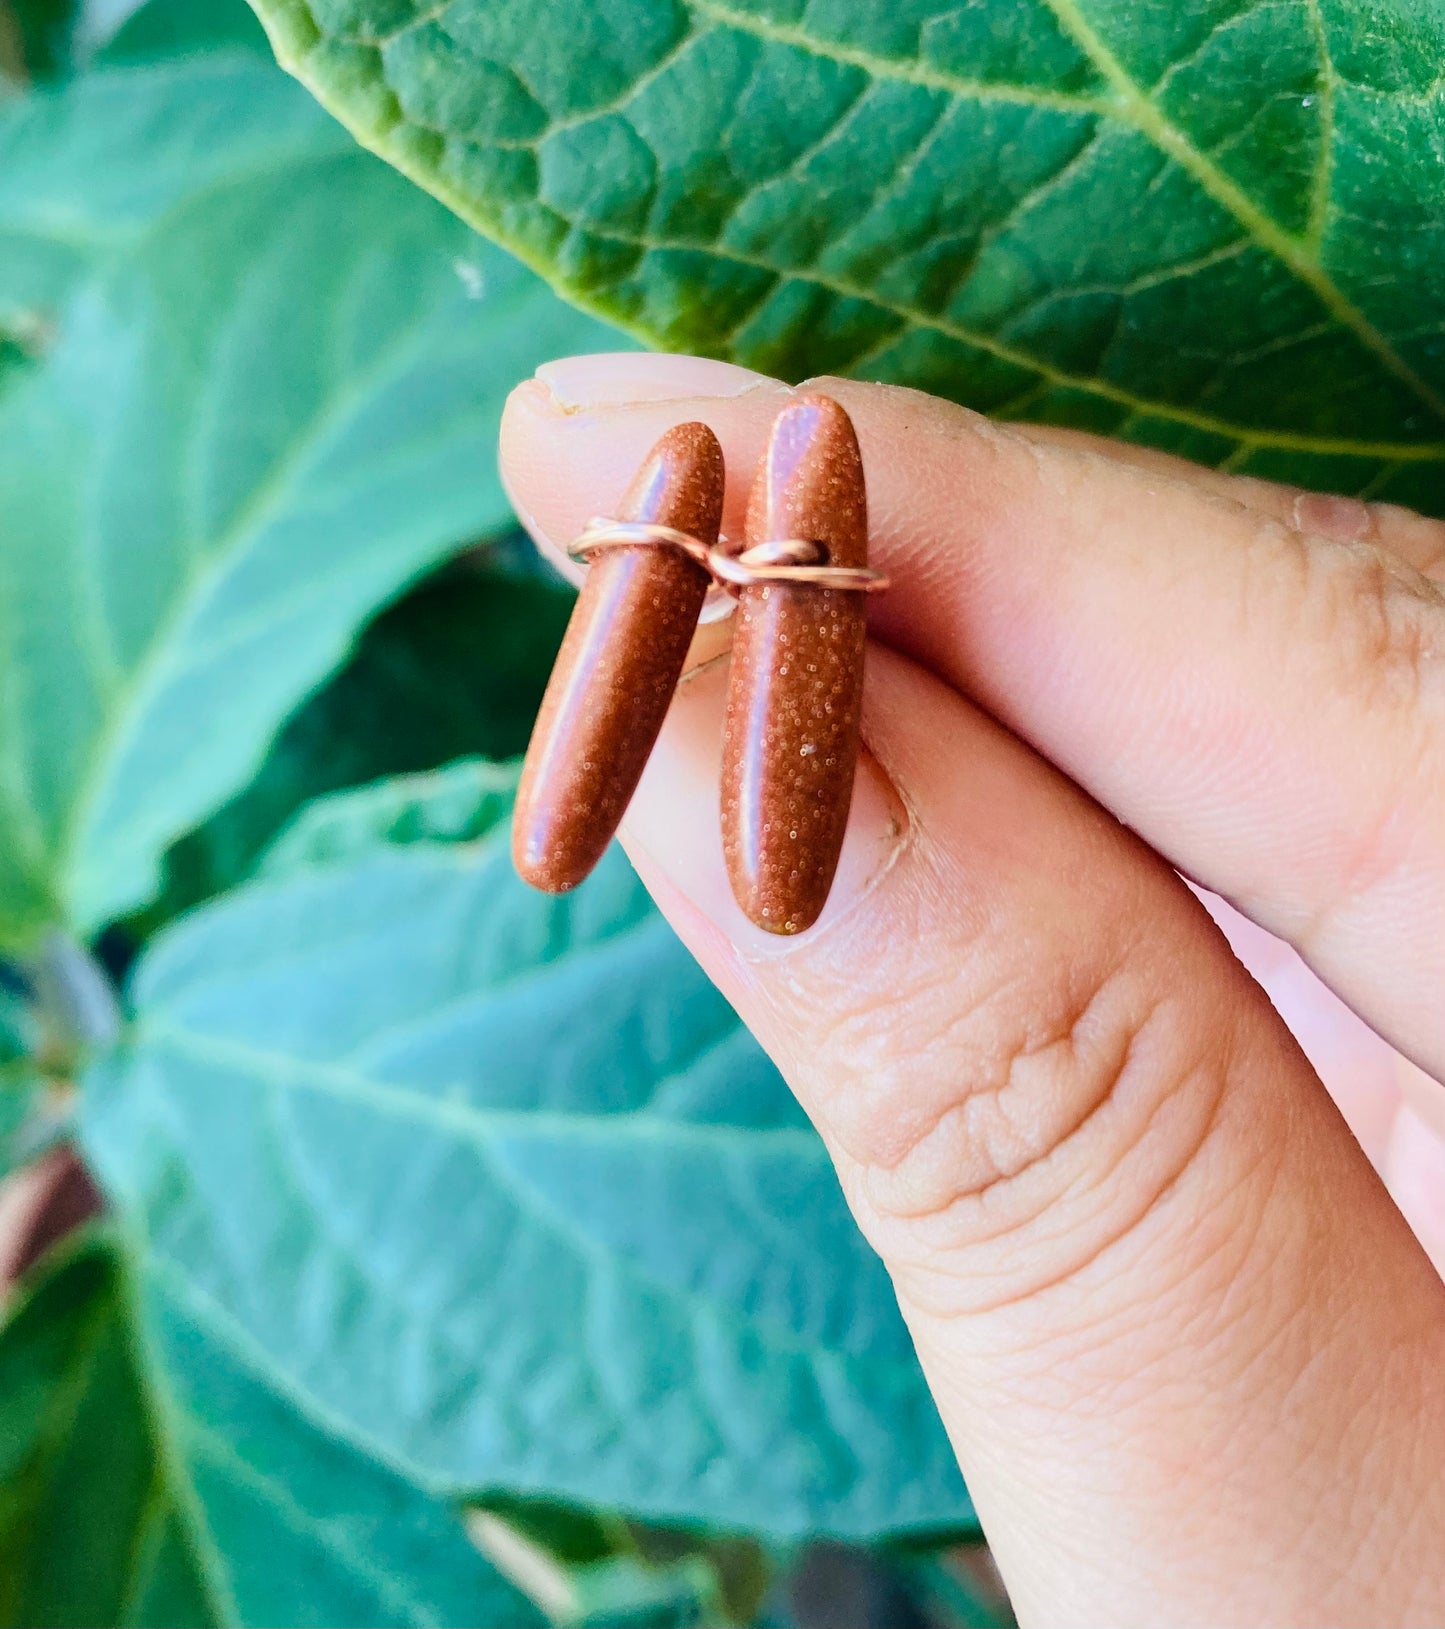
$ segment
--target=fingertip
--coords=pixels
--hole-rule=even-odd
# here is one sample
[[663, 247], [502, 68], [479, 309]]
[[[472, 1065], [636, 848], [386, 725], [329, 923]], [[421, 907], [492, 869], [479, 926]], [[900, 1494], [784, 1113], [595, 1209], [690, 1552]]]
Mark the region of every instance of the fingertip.
[[566, 555], [567, 535], [561, 530], [548, 500], [552, 494], [556, 454], [554, 439], [561, 416], [549, 389], [536, 377], [526, 379], [513, 388], [504, 405], [498, 439], [498, 471], [502, 487], [516, 517], [548, 564], [574, 586], [581, 586], [586, 567]]
[[715, 359], [681, 354], [632, 351], [575, 355], [546, 362], [538, 367], [533, 380], [549, 394], [555, 412], [566, 413], [586, 412], [605, 407], [634, 405], [638, 403], [737, 397], [760, 387], [776, 386], [779, 382], [742, 366]]
[[702, 358], [633, 353], [566, 358], [545, 365], [513, 389], [504, 407], [499, 440], [499, 465], [502, 482], [517, 516], [546, 557], [577, 582], [580, 573], [564, 557], [565, 548], [591, 515], [609, 510], [624, 492], [642, 460], [661, 435], [681, 421], [698, 420], [718, 435], [729, 475], [724, 527], [740, 531], [747, 480], [779, 399], [787, 397], [790, 387], [749, 370]]

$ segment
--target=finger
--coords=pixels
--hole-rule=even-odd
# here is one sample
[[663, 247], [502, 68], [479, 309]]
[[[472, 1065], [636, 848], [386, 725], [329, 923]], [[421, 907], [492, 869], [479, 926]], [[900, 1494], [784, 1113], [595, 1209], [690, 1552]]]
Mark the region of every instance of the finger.
[[1445, 580], [1445, 526], [1397, 504], [1311, 491], [1304, 488], [1203, 467], [1166, 452], [1138, 444], [1112, 441], [1084, 432], [1051, 426], [1018, 424], [1015, 428], [1021, 435], [1040, 444], [1086, 452], [1186, 483], [1242, 506], [1300, 532], [1340, 543], [1368, 543], [1380, 546], [1426, 576]]
[[[1425, 575], [1445, 579], [1445, 525], [1395, 504], [1308, 491], [1302, 488], [1206, 468], [1160, 450], [1061, 427], [1020, 423], [1010, 426], [1021, 438], [1099, 457], [1185, 482], [1301, 531], [1342, 542], [1376, 542]], [[789, 387], [745, 368], [705, 358], [679, 356], [662, 359], [647, 353], [605, 353], [564, 359], [541, 366], [522, 390], [552, 412], [582, 413], [645, 402], [670, 402], [691, 396], [715, 398], [743, 395], [784, 395]], [[567, 531], [567, 520], [552, 524], [552, 508], [566, 503], [576, 488], [553, 486], [550, 495], [541, 487], [542, 505], [535, 516], [537, 540], [558, 571], [578, 582], [584, 568], [568, 558], [555, 536]], [[535, 485], [520, 471], [519, 490], [524, 494]], [[521, 445], [516, 455], [527, 461], [533, 449]]]
[[[1318, 979], [1289, 946], [1240, 915], [1217, 896], [1200, 896], [1239, 960], [1264, 991], [1326, 1087], [1360, 1145], [1377, 1170], [1382, 1172], [1400, 1098], [1400, 1070], [1411, 1067]], [[1445, 1093], [1439, 1093], [1445, 1113]]]
[[[1434, 1075], [1445, 1072], [1445, 610], [1440, 589], [1377, 544], [1322, 539], [1199, 485], [1081, 447], [1040, 440], [915, 392], [838, 381], [829, 386], [855, 418], [867, 463], [875, 556], [895, 585], [875, 606], [873, 631], [961, 687], [1093, 793], [1181, 869], [1296, 946], [1310, 964], [1367, 1021]], [[575, 386], [568, 363], [515, 393], [503, 425], [504, 468], [524, 514], [541, 535], [569, 537], [678, 413], [705, 418], [720, 435], [731, 471], [750, 471], [780, 399], [779, 386], [729, 369], [729, 396], [588, 407], [597, 377]], [[743, 481], [734, 480], [724, 527], [737, 528]], [[654, 380], [668, 381], [678, 360], [653, 357]]]
[[1234, 911], [1216, 896], [1204, 894], [1201, 899], [1227, 938], [1232, 951], [1263, 990], [1325, 1086], [1349, 1128], [1439, 1272], [1445, 1275], [1445, 1090], [1376, 1035], [1309, 970], [1292, 949]]
[[[814, 933], [783, 941], [750, 928], [730, 896], [716, 819], [725, 673], [719, 663], [685, 683], [623, 830], [629, 852], [669, 917], [782, 1069], [825, 1137], [858, 1220], [884, 1258], [1023, 1621], [1115, 1621], [1385, 1622], [1409, 1611], [1409, 1590], [1436, 1571], [1429, 1528], [1445, 1516], [1437, 1474], [1414, 1450], [1445, 1422], [1434, 1374], [1445, 1353], [1445, 1292], [1284, 1028], [1189, 891], [1161, 861], [1048, 765], [906, 657], [871, 651], [863, 731], [868, 747], [835, 894]], [[1419, 1537], [1359, 1525], [1358, 1511], [1397, 1509], [1412, 1501]]]
[[[578, 535], [592, 515], [579, 513], [578, 504], [612, 504], [619, 496], [638, 460], [626, 465], [629, 430], [642, 422], [670, 424], [675, 403], [693, 397], [713, 403], [740, 396], [782, 402], [790, 388], [742, 367], [705, 358], [675, 356], [661, 359], [649, 353], [605, 353], [567, 358], [543, 365], [512, 393], [503, 425], [500, 474], [514, 508], [550, 565], [577, 584], [586, 568], [566, 555], [566, 545]], [[738, 537], [742, 532], [745, 489], [735, 480], [729, 484], [723, 531]], [[597, 441], [593, 429], [599, 412], [623, 424], [616, 452]], [[756, 456], [767, 428], [765, 422], [749, 442]], [[731, 448], [734, 471], [746, 455], [740, 442]], [[560, 479], [559, 452], [570, 449], [565, 479]]]
[[1402, 1059], [1397, 1068], [1400, 1101], [1382, 1163], [1382, 1171], [1393, 1198], [1440, 1273], [1445, 1276], [1445, 1096], [1435, 1083]]

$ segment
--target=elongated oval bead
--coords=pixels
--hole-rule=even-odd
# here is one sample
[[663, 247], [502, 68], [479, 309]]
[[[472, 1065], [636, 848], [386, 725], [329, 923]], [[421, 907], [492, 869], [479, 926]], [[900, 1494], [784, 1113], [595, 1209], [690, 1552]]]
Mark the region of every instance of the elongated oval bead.
[[[663, 724], [710, 581], [704, 568], [673, 547], [640, 545], [601, 551], [590, 563], [531, 737], [517, 796], [512, 832], [514, 863], [523, 880], [551, 893], [572, 889], [591, 872], [617, 830]], [[711, 547], [718, 539], [724, 488], [723, 454], [713, 431], [697, 421], [674, 426], [659, 440], [638, 472], [611, 518], [649, 522], [690, 533]]]
[[[800, 933], [815, 922], [828, 896], [846, 829], [858, 748], [865, 632], [865, 596], [853, 591], [777, 582], [742, 588], [734, 636], [722, 774], [723, 845], [733, 891], [743, 910], [755, 924], [778, 934]], [[853, 426], [842, 406], [825, 396], [808, 392], [793, 399], [778, 416], [751, 491], [746, 526], [746, 545], [791, 538], [817, 541], [827, 550], [828, 565], [867, 566], [866, 497], [861, 456]]]

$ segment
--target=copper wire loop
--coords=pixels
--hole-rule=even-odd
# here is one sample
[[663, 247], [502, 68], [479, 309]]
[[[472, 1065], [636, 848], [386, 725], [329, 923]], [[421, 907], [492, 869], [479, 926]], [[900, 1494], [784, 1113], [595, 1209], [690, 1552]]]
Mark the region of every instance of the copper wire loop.
[[618, 521], [597, 515], [567, 549], [570, 558], [587, 562], [594, 554], [613, 548], [644, 546], [677, 548], [704, 568], [716, 582], [732, 591], [745, 587], [773, 583], [792, 583], [865, 593], [878, 592], [889, 586], [886, 574], [866, 568], [837, 567], [822, 562], [822, 545], [806, 539], [783, 539], [766, 541], [735, 555], [723, 539], [712, 549], [687, 532], [654, 523]]

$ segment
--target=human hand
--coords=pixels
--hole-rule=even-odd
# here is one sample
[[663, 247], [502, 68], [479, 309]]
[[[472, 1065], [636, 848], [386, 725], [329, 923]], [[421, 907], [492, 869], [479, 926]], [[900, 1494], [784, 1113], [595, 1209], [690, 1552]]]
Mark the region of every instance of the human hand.
[[[731, 900], [716, 817], [725, 678], [718, 663], [685, 680], [622, 831], [627, 850], [666, 915], [775, 1060], [824, 1136], [859, 1224], [883, 1257], [1019, 1615], [1025, 1623], [1434, 1623], [1445, 1619], [1445, 1288], [1290, 1032], [1178, 872], [1214, 891], [1297, 950], [1323, 982], [1398, 1052], [1429, 1115], [1445, 1058], [1445, 527], [1408, 513], [1217, 474], [1148, 451], [1039, 428], [999, 426], [919, 393], [829, 380], [858, 429], [869, 483], [873, 558], [895, 585], [871, 607], [862, 758], [840, 871], [821, 923], [793, 941], [754, 930]], [[719, 434], [732, 475], [725, 529], [738, 534], [747, 482], [786, 388], [735, 368], [683, 358], [625, 357], [555, 363], [513, 394], [502, 432], [503, 474], [533, 534], [556, 550], [616, 494], [662, 429], [698, 417]], [[1445, 1168], [1417, 1117], [1411, 1180], [1427, 1189]], [[1348, 1104], [1360, 1124], [1383, 1125], [1371, 1083], [1360, 1074]], [[1359, 1055], [1388, 1077], [1391, 1054], [1371, 1040]]]

